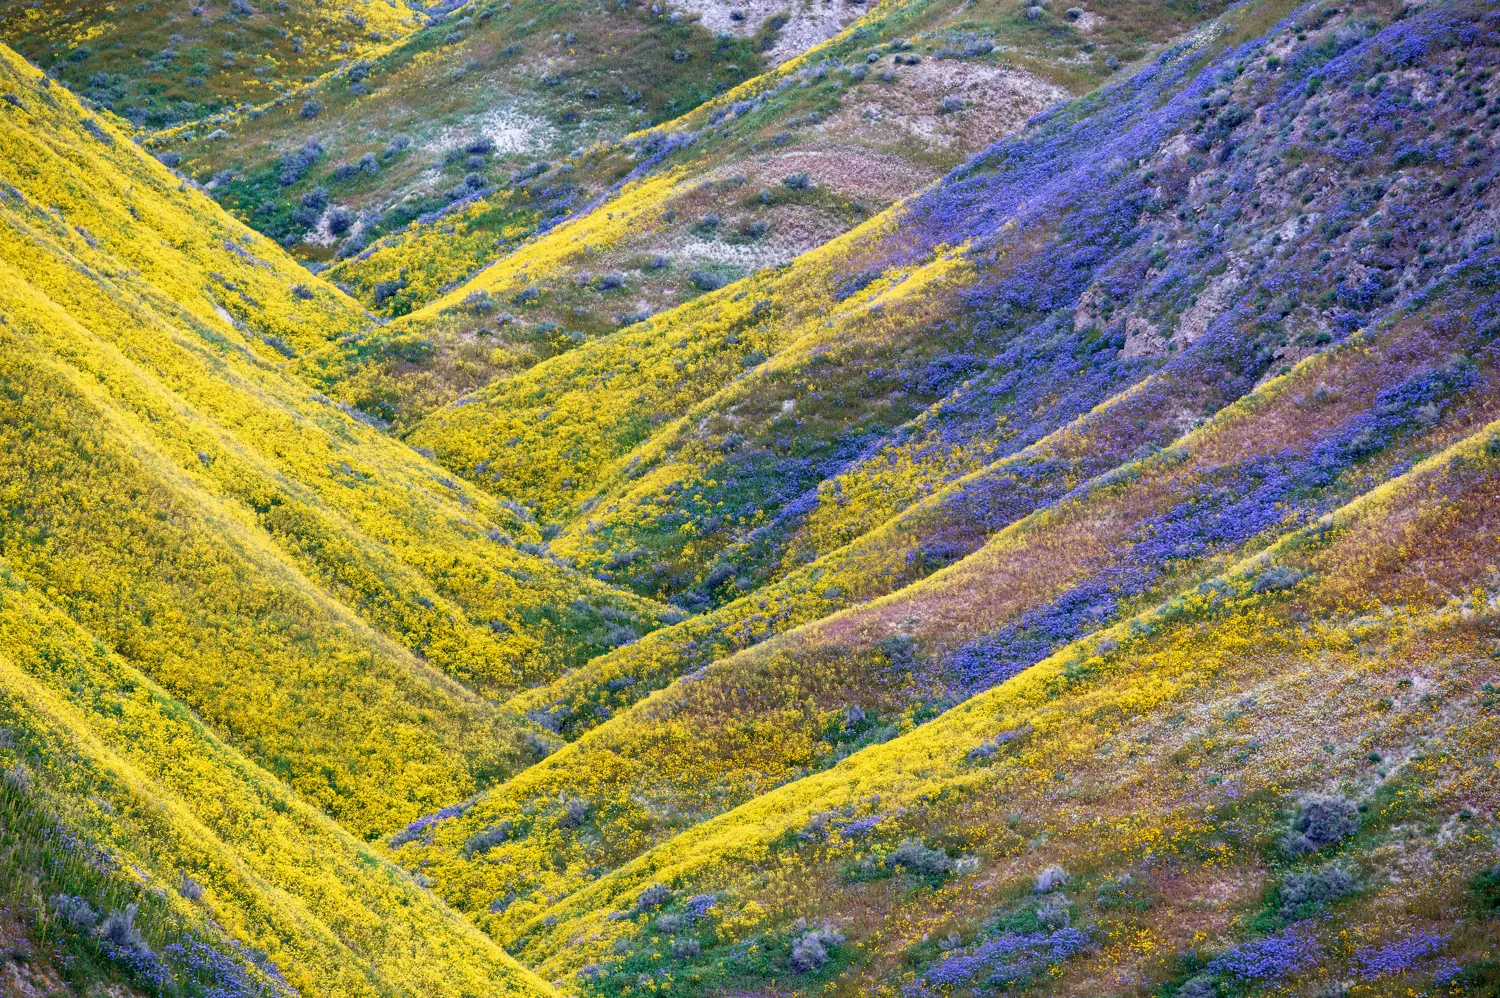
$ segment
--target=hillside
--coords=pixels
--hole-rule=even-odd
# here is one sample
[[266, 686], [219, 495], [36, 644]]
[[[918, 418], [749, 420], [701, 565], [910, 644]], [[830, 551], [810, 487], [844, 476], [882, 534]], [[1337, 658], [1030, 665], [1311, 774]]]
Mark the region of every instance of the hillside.
[[389, 0], [347, 0], [333, 5], [306, 0], [255, 3], [233, 0], [226, 4], [173, 0], [125, 5], [39, 0], [0, 7], [0, 38], [78, 95], [140, 127], [161, 128], [200, 120], [245, 104], [264, 104], [349, 60], [367, 56], [409, 33], [420, 23], [420, 7]]
[[[327, 275], [397, 322], [373, 335], [399, 355], [382, 357], [367, 348], [346, 353], [323, 375], [346, 400], [404, 430], [434, 406], [745, 276], [773, 269], [868, 220], [1071, 93], [1081, 93], [1219, 9], [1208, 4], [1179, 9], [1135, 2], [1113, 4], [1107, 15], [1075, 8], [1059, 13], [1012, 3], [923, 1], [882, 6], [833, 39], [670, 123], [572, 156], [535, 177], [513, 173], [511, 186], [386, 238], [334, 267]], [[517, 197], [574, 190], [581, 209], [542, 224], [539, 236], [505, 207]]]
[[56, 5], [1, 8], [0, 170], [0, 994], [91, 996], [872, 995], [943, 998], [1019, 993], [1147, 998], [1500, 994], [1500, 783], [1494, 749], [1500, 694], [1500, 185], [1500, 17], [1485, 0], [1056, 4], [989, 0], [686, 7], [563, 0], [418, 4]]

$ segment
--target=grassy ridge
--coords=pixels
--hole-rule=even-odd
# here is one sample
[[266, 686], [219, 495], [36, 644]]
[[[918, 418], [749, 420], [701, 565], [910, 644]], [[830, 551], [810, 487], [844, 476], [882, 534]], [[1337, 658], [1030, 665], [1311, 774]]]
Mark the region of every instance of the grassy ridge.
[[263, 104], [346, 61], [381, 51], [392, 41], [414, 30], [420, 20], [408, 4], [377, 0], [347, 0], [334, 4], [309, 2], [205, 4], [176, 0], [120, 5], [92, 2], [70, 4], [50, 1], [9, 6], [0, 13], [0, 38], [82, 97], [142, 128], [158, 128], [203, 118], [247, 104]]
[[328, 274], [378, 309], [398, 316], [429, 302], [337, 360], [340, 396], [404, 429], [437, 405], [702, 294], [704, 289], [787, 263], [915, 192], [990, 143], [1019, 129], [1029, 116], [1110, 76], [1120, 54], [1130, 59], [1219, 11], [1213, 4], [1181, 9], [1136, 3], [1112, 4], [1107, 17], [1076, 24], [1058, 11], [1034, 21], [1007, 0], [982, 4], [910, 3], [883, 6], [832, 40], [671, 122], [567, 160], [567, 182], [598, 201], [587, 213], [525, 243], [528, 224], [511, 209], [562, 183], [553, 172], [478, 200], [443, 218], [387, 238]]
[[[583, 205], [592, 183], [558, 162], [573, 152], [671, 118], [757, 74], [762, 64], [761, 37], [716, 36], [694, 19], [640, 6], [529, 2], [468, 4], [424, 14], [424, 23], [396, 42], [361, 58], [345, 57], [333, 71], [270, 103], [215, 120], [216, 130], [180, 127], [158, 132], [148, 141], [152, 149], [209, 186], [216, 201], [316, 267], [357, 256], [377, 240], [441, 216], [448, 235], [449, 214], [489, 194], [484, 238], [471, 246], [456, 237], [441, 255], [454, 262], [493, 259], [497, 236], [530, 231]], [[438, 260], [412, 266], [409, 292], [372, 304], [398, 313], [432, 290], [425, 277]]]
[[[872, 223], [803, 257], [781, 272], [762, 274], [683, 306], [681, 310], [576, 350], [528, 372], [474, 393], [462, 404], [435, 413], [408, 436], [415, 445], [431, 447], [441, 462], [535, 509], [546, 518], [565, 516], [593, 491], [604, 476], [622, 473], [625, 456], [741, 374], [749, 356], [752, 364], [808, 337], [809, 348], [823, 337], [828, 315], [850, 321], [868, 311], [870, 301], [839, 306], [834, 285], [847, 261], [850, 241], [888, 231], [882, 222]], [[964, 264], [951, 254], [915, 266], [903, 285], [890, 276], [891, 299], [900, 299], [931, 283], [962, 279]]]
[[[626, 268], [637, 300], [692, 293], [684, 275], [711, 257], [699, 258], [692, 230], [703, 211], [738, 208], [724, 219], [717, 240], [736, 245], [754, 244], [760, 236], [733, 235], [756, 217], [770, 225], [776, 263], [798, 254], [916, 190], [1068, 93], [1083, 93], [1111, 75], [1110, 59], [1131, 59], [1220, 11], [1214, 4], [1177, 9], [1142, 3], [1112, 3], [1106, 16], [1078, 25], [1059, 10], [1033, 21], [1013, 2], [953, 4], [927, 1], [882, 5], [838, 35], [712, 102], [659, 126], [658, 141], [671, 136], [680, 144], [666, 162], [687, 167], [696, 184], [713, 184], [717, 198], [692, 198], [690, 188], [656, 189], [654, 215], [668, 214], [665, 222], [599, 243], [565, 270], [549, 269], [540, 275], [566, 294], [565, 280], [580, 272]], [[417, 301], [431, 301], [430, 288], [444, 287], [496, 254], [469, 255], [461, 249], [469, 240], [430, 225], [415, 228], [333, 271], [364, 292], [406, 270]], [[511, 245], [516, 234], [500, 231], [509, 218], [495, 209], [514, 196], [507, 191], [453, 219], [464, 236], [486, 231]], [[813, 165], [814, 178], [826, 188], [822, 197], [800, 196], [780, 183], [802, 164]], [[612, 317], [594, 315], [585, 323], [568, 309], [540, 306], [541, 317], [595, 332]], [[574, 163], [584, 178], [609, 182], [600, 165], [614, 158], [597, 148]], [[648, 134], [632, 136], [635, 160], [651, 164], [658, 154]], [[652, 272], [641, 260], [666, 248], [674, 273]], [[831, 163], [834, 158], [873, 169], [886, 184]], [[755, 204], [761, 187], [770, 187], [777, 209]], [[465, 294], [494, 282], [481, 273], [463, 286]], [[744, 276], [746, 267], [718, 263], [723, 276]], [[941, 61], [942, 71], [915, 68], [924, 57]], [[799, 236], [811, 214], [828, 223]], [[944, 96], [966, 105], [942, 111]]]

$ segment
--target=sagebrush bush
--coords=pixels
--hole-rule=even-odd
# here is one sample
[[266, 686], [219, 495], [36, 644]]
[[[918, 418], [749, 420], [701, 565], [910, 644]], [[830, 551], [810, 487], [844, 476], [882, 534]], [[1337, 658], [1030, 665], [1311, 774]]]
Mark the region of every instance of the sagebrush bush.
[[1314, 913], [1328, 904], [1351, 893], [1354, 889], [1356, 881], [1352, 873], [1339, 866], [1331, 864], [1317, 869], [1289, 876], [1282, 885], [1280, 890], [1282, 915], [1288, 919], [1307, 916]]
[[1339, 842], [1358, 831], [1359, 827], [1358, 809], [1354, 803], [1340, 796], [1310, 796], [1301, 802], [1298, 815], [1293, 824], [1295, 834], [1287, 844], [1291, 852], [1314, 851]]
[[888, 867], [920, 876], [939, 876], [949, 871], [952, 863], [944, 850], [927, 847], [917, 840], [905, 840], [883, 860]]
[[791, 968], [799, 973], [807, 973], [820, 969], [831, 959], [830, 950], [836, 950], [844, 941], [845, 937], [837, 931], [824, 927], [817, 927], [809, 930], [800, 935], [792, 944], [789, 960]]
[[1055, 890], [1068, 882], [1069, 876], [1061, 866], [1053, 865], [1044, 869], [1037, 874], [1033, 884], [1033, 890], [1038, 893], [1045, 893]]

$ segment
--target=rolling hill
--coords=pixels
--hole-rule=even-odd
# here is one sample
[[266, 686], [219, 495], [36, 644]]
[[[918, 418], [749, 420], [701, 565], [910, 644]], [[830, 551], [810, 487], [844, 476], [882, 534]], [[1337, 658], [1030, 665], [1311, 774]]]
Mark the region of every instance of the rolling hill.
[[1006, 2], [677, 6], [551, 2], [70, 6], [39, 1], [0, 11], [0, 344], [0, 994], [213, 996], [744, 995], [1476, 995], [1500, 988], [1500, 783], [1494, 749], [1500, 697], [1500, 258], [1497, 254], [1500, 18], [1485, 1]]

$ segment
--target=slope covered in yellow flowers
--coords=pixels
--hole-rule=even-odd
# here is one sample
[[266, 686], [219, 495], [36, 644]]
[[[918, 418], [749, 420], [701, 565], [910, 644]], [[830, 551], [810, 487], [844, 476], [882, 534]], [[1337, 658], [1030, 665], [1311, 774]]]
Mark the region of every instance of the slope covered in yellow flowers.
[[19, 97], [3, 109], [3, 317], [0, 346], [5, 353], [4, 555], [15, 573], [47, 591], [69, 615], [197, 710], [226, 737], [363, 835], [394, 827], [513, 769], [531, 757], [521, 727], [483, 698], [543, 679], [656, 623], [657, 607], [610, 591], [523, 549], [539, 539], [527, 518], [471, 491], [285, 374], [288, 357], [362, 325], [362, 311], [335, 290], [308, 282], [280, 252], [190, 192], [106, 123], [85, 115], [71, 97], [7, 54], [4, 85]]
[[[408, 876], [383, 863], [362, 843], [213, 734], [178, 701], [75, 624], [41, 592], [3, 564], [0, 574], [0, 729], [6, 733], [0, 815], [7, 832], [0, 850], [7, 903], [23, 913], [62, 909], [64, 918], [37, 919], [38, 945], [71, 949], [75, 960], [122, 963], [153, 993], [283, 994], [452, 996], [482, 994], [542, 997], [552, 991], [462, 919], [435, 902]], [[103, 939], [104, 954], [75, 937], [81, 912], [117, 915], [129, 907], [133, 925]]]

